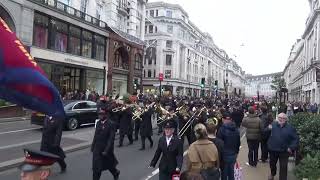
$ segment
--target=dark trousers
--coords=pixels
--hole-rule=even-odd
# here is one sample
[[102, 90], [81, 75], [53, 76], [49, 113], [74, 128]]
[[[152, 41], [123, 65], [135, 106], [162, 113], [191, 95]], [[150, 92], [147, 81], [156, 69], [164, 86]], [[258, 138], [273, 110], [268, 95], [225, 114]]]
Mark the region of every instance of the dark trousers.
[[224, 163], [224, 167], [222, 171], [222, 174], [221, 179], [224, 180], [234, 180], [234, 168], [236, 161], [237, 155], [223, 155]]
[[171, 180], [172, 178], [172, 173], [164, 171], [159, 171], [159, 180]]
[[131, 145], [133, 141], [132, 133], [124, 134], [120, 133], [119, 145], [123, 146], [121, 145], [123, 145], [124, 136], [127, 135], [128, 139]]
[[287, 152], [281, 152], [269, 151], [270, 159], [270, 163], [271, 175], [274, 176], [276, 175], [277, 169], [277, 162], [279, 158], [280, 171], [279, 174], [279, 180], [287, 180], [287, 176], [288, 164], [289, 153]]
[[147, 138], [149, 140], [151, 148], [153, 145], [153, 141], [151, 137], [152, 136], [141, 136], [142, 148], [145, 148], [145, 139]]
[[267, 143], [268, 139], [264, 139], [266, 140], [262, 140], [261, 143], [261, 159], [262, 161], [266, 161], [268, 158], [268, 147]]
[[134, 124], [135, 128], [134, 126], [134, 132], [135, 140], [138, 140], [139, 133], [140, 129], [141, 121], [140, 120], [136, 120]]
[[185, 137], [186, 137], [189, 145], [191, 145], [193, 142], [192, 138], [193, 138], [190, 131], [186, 131], [184, 134], [184, 135], [181, 136], [181, 140], [184, 148]]
[[249, 150], [248, 154], [249, 164], [252, 166], [257, 166], [258, 160], [258, 154], [259, 144], [259, 140], [247, 140], [247, 142]]
[[[100, 180], [100, 179], [102, 172], [100, 171], [93, 171], [93, 180]], [[116, 169], [116, 167], [113, 167], [109, 169], [110, 173], [115, 177], [118, 173], [120, 171]]]

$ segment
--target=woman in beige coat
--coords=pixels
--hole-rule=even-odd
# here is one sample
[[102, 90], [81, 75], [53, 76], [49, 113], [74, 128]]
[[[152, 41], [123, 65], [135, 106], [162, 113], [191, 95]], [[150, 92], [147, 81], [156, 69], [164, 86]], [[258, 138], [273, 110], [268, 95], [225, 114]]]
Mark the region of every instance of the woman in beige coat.
[[218, 151], [215, 145], [209, 140], [208, 141], [208, 136], [206, 128], [203, 124], [197, 124], [194, 129], [197, 140], [193, 143], [190, 146], [188, 150], [187, 157], [186, 166], [187, 164], [187, 170], [193, 172], [200, 173], [201, 170], [213, 167], [219, 168], [219, 158]]

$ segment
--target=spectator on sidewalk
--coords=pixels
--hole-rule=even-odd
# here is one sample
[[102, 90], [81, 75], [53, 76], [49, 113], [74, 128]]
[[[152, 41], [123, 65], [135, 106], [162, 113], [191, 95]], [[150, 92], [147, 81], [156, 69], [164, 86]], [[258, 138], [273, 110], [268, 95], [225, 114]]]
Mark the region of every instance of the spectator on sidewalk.
[[268, 147], [270, 155], [270, 164], [271, 174], [268, 179], [269, 180], [274, 180], [274, 176], [276, 175], [277, 169], [277, 161], [279, 160], [280, 169], [279, 176], [279, 180], [287, 180], [288, 160], [290, 154], [291, 154], [297, 149], [299, 141], [298, 136], [295, 129], [287, 122], [288, 118], [286, 114], [282, 113], [281, 112], [278, 116], [278, 121], [274, 122], [270, 125], [269, 126], [269, 130], [272, 132], [268, 141]]
[[203, 124], [200, 123], [195, 126], [194, 130], [195, 134], [197, 140], [193, 143], [190, 146], [187, 153], [187, 158], [186, 164], [187, 170], [191, 172], [200, 173], [202, 170], [212, 168], [216, 168], [216, 169], [215, 173], [210, 176], [210, 179], [216, 179], [220, 178], [219, 166], [220, 166], [219, 162], [219, 158], [218, 151], [215, 145], [209, 140], [208, 141], [208, 136], [206, 128]]
[[251, 107], [249, 107], [248, 111], [249, 113], [247, 117], [243, 119], [242, 126], [246, 128], [246, 134], [247, 142], [249, 150], [248, 155], [249, 162], [245, 163], [250, 166], [255, 167], [257, 166], [258, 159], [258, 155], [259, 143], [261, 139], [262, 129], [263, 131], [263, 126], [262, 122], [258, 116], [257, 114], [256, 116], [255, 110]]
[[223, 117], [223, 124], [220, 128], [218, 132], [217, 137], [224, 141], [224, 149], [223, 153], [224, 167], [222, 173], [222, 180], [234, 180], [234, 166], [239, 152], [240, 146], [240, 133], [234, 122], [232, 121], [230, 113], [226, 112], [224, 112]]
[[263, 125], [263, 130], [261, 138], [261, 159], [260, 159], [263, 163], [267, 161], [269, 155], [268, 151], [268, 147], [267, 143], [270, 136], [270, 131], [268, 130], [268, 126], [273, 123], [274, 118], [273, 117], [272, 113], [268, 113], [266, 116], [262, 116], [260, 117]]
[[208, 121], [206, 125], [207, 127], [208, 135], [208, 139], [216, 145], [218, 152], [219, 156], [220, 166], [221, 171], [223, 170], [223, 166], [224, 166], [223, 162], [223, 158], [222, 156], [224, 148], [224, 142], [220, 139], [216, 137], [217, 126], [213, 122], [209, 121]]

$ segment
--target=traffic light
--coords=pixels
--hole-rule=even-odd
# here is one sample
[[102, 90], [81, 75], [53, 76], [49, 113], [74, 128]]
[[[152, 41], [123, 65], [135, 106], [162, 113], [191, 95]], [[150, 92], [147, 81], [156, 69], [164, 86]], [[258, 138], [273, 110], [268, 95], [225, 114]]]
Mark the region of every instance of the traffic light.
[[138, 83], [138, 79], [134, 79], [134, 89], [137, 90]]
[[205, 86], [205, 78], [201, 78], [201, 88], [204, 88]]
[[215, 80], [214, 85], [217, 86], [218, 86], [218, 80]]

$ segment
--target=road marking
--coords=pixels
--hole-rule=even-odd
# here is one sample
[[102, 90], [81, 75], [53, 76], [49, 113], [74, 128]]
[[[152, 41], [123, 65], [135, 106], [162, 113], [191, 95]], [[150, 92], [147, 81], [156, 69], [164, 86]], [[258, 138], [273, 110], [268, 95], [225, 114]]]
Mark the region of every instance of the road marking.
[[[159, 173], [159, 168], [158, 168], [155, 170], [146, 178], [143, 180], [149, 180], [153, 177]], [[241, 138], [241, 142], [242, 141], [246, 134], [246, 132], [244, 132]], [[186, 156], [187, 152], [187, 149], [183, 154], [183, 156]], [[240, 147], [241, 149], [241, 146]]]
[[[158, 168], [155, 170], [146, 178], [143, 180], [149, 180], [153, 177], [159, 173], [159, 168]], [[183, 156], [186, 156], [187, 152], [187, 149], [183, 154]]]
[[17, 130], [13, 131], [1, 132], [0, 135], [14, 133], [28, 131], [41, 129], [41, 127], [36, 127], [38, 128], [33, 128], [25, 129]]
[[23, 146], [35, 143], [38, 143], [42, 141], [40, 139], [38, 140], [25, 142], [11, 145], [3, 146], [0, 147], [0, 150], [2, 150], [16, 147]]

